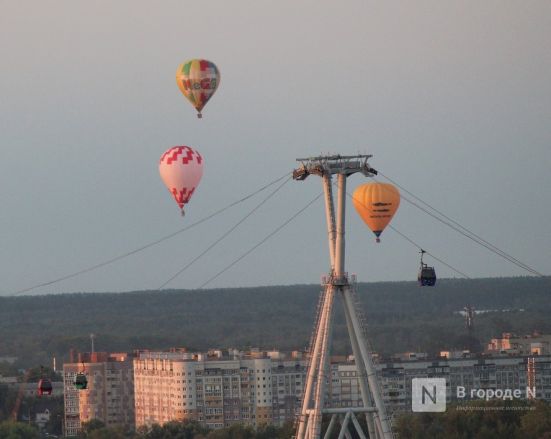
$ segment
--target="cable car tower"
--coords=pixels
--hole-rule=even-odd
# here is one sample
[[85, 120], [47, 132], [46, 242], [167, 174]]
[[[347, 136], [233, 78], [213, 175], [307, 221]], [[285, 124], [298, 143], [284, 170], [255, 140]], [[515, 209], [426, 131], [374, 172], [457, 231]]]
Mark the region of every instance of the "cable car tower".
[[[339, 419], [341, 424], [339, 438], [350, 438], [349, 426], [351, 422], [361, 438], [366, 438], [355, 414], [365, 413], [370, 439], [390, 439], [394, 437], [378, 383], [376, 373], [366, 335], [365, 325], [355, 292], [353, 278], [351, 283], [345, 270], [345, 227], [346, 179], [357, 172], [369, 177], [378, 173], [366, 162], [372, 155], [342, 156], [338, 155], [330, 155], [316, 157], [297, 159], [302, 165], [293, 171], [293, 179], [303, 181], [310, 175], [316, 175], [322, 178], [324, 192], [331, 268], [328, 276], [324, 277], [322, 283], [323, 289], [318, 307], [318, 313], [310, 343], [309, 362], [300, 415], [298, 419], [295, 439], [321, 439], [322, 414], [332, 414], [331, 420], [323, 439], [328, 439]], [[331, 379], [330, 362], [330, 348], [332, 336], [332, 314], [334, 299], [338, 292], [342, 298], [345, 317], [357, 371], [363, 405], [359, 407], [333, 408], [325, 401], [326, 383]], [[337, 203], [336, 218], [333, 199], [332, 176], [337, 175]]]

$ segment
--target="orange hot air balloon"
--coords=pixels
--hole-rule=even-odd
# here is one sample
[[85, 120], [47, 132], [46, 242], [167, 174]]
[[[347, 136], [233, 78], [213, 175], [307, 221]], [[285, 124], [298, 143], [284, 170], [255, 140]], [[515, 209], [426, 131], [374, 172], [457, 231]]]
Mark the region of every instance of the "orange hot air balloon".
[[353, 204], [359, 215], [376, 236], [376, 241], [380, 242], [380, 236], [382, 232], [389, 223], [400, 205], [400, 196], [399, 192], [393, 185], [385, 183], [373, 182], [361, 185], [354, 191], [353, 198]]

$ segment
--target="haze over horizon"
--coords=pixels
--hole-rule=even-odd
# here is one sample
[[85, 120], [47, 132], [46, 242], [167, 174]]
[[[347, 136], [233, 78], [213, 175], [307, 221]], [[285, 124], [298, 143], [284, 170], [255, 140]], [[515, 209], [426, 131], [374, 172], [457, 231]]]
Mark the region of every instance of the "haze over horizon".
[[[5, 0], [0, 18], [0, 56], [3, 61], [0, 86], [1, 153], [0, 183], [2, 198], [0, 268], [3, 295], [70, 274], [140, 247], [188, 225], [296, 168], [295, 158], [323, 153], [374, 154], [369, 164], [477, 234], [544, 274], [549, 276], [551, 235], [548, 230], [551, 150], [551, 2], [448, 1], [390, 2], [352, 1], [345, 7], [330, 1], [266, 2], [243, 0], [189, 4], [173, 1], [156, 4], [140, 1], [79, 3], [47, 0], [33, 5]], [[268, 194], [264, 193], [174, 238], [115, 263], [50, 286], [29, 293], [150, 290], [160, 286], [218, 238]], [[275, 236], [213, 282], [208, 288], [266, 285], [315, 284], [328, 267], [326, 228], [321, 199]], [[225, 240], [165, 288], [196, 288], [240, 256], [322, 191], [320, 181], [313, 176], [304, 182], [290, 182]], [[527, 273], [459, 235], [403, 201], [391, 225], [444, 261], [473, 278], [522, 276]], [[359, 281], [415, 280], [419, 260], [416, 247], [392, 230], [386, 230], [379, 245], [347, 202], [347, 272], [358, 274]], [[205, 173], [183, 219], [158, 175], [158, 159], [167, 148], [181, 144], [196, 147], [205, 158]], [[198, 56], [215, 62], [221, 73], [220, 87], [205, 108], [201, 121], [176, 87], [174, 76], [179, 63]], [[459, 275], [434, 259], [427, 258], [443, 279]], [[349, 192], [365, 180], [356, 175], [349, 179]]]

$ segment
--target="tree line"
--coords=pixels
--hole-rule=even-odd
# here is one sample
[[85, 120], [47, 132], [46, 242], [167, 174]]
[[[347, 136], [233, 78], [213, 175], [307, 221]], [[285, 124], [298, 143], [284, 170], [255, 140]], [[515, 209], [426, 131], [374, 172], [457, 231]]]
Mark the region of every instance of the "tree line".
[[[475, 401], [448, 407], [444, 413], [415, 413], [402, 415], [394, 422], [394, 429], [398, 439], [551, 439], [551, 405], [544, 401], [515, 401]], [[141, 427], [136, 432], [120, 427], [106, 427], [101, 421], [93, 420], [84, 424], [78, 439], [290, 439], [294, 433], [293, 423], [288, 423], [281, 427], [265, 425], [256, 428], [239, 424], [216, 430], [210, 430], [194, 422], [170, 422], [161, 426]], [[22, 423], [2, 422], [0, 426], [0, 438], [19, 439], [38, 439], [42, 437], [37, 429]], [[336, 439], [340, 431], [335, 428], [330, 439]], [[328, 419], [324, 419], [324, 431], [328, 423]], [[357, 439], [358, 435], [352, 431], [352, 438]]]
[[[259, 348], [289, 350], [306, 349], [311, 332], [320, 287], [315, 285], [293, 285], [268, 287], [200, 290], [181, 290], [45, 295], [0, 298], [0, 355], [14, 355], [20, 358], [18, 366], [51, 365], [52, 357], [56, 356], [58, 365], [67, 360], [70, 348], [80, 351], [90, 351], [90, 333], [96, 334], [96, 351], [131, 351], [135, 349], [166, 349], [170, 347], [186, 347], [192, 350], [205, 350], [212, 347]], [[497, 310], [475, 315], [475, 334], [480, 346], [491, 337], [500, 336], [502, 332], [530, 333], [535, 330], [551, 333], [551, 278], [520, 277], [488, 279], [440, 279], [435, 287], [418, 287], [415, 282], [394, 282], [358, 284], [358, 294], [368, 321], [370, 337], [375, 350], [383, 354], [418, 350], [435, 353], [443, 349], [462, 349], [469, 345], [463, 317], [458, 312], [469, 303], [479, 310]], [[335, 312], [334, 353], [350, 352], [341, 305], [337, 299]]]

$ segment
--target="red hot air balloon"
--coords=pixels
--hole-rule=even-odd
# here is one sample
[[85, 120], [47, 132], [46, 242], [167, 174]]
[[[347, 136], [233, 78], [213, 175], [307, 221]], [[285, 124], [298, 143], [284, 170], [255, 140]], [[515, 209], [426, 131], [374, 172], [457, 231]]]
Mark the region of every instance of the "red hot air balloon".
[[174, 197], [184, 216], [184, 205], [189, 202], [193, 194], [201, 179], [203, 171], [203, 157], [195, 150], [188, 146], [175, 146], [166, 151], [160, 158], [159, 170], [161, 178]]

